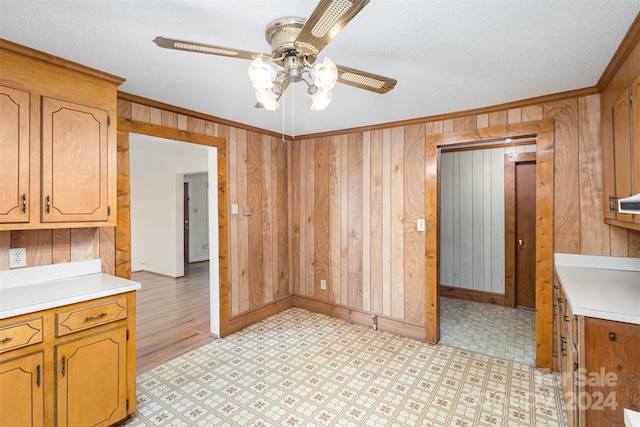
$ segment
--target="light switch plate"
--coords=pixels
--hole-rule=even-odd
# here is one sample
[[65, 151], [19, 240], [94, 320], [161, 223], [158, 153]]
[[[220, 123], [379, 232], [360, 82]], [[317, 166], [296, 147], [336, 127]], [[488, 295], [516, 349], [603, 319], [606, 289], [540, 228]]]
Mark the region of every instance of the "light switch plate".
[[9, 250], [9, 268], [26, 267], [26, 248], [13, 248]]
[[426, 223], [425, 219], [418, 219], [417, 222], [417, 231], [421, 232], [425, 232], [426, 230]]

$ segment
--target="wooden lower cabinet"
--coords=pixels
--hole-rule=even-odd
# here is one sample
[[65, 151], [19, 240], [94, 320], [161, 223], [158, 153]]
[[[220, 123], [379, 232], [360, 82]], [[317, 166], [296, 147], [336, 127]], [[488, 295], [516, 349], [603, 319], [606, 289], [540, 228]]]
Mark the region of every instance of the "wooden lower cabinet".
[[127, 378], [126, 365], [126, 326], [114, 329], [55, 346], [56, 360], [56, 425], [60, 427], [67, 426], [108, 426], [126, 417], [126, 382]]
[[640, 411], [640, 325], [583, 316], [574, 316], [571, 312], [570, 306], [557, 280], [554, 288], [555, 324], [557, 364], [560, 373], [568, 427], [625, 427], [623, 408]]
[[44, 364], [43, 351], [37, 351], [0, 363], [0, 424], [15, 427], [27, 427], [44, 426], [44, 387], [42, 373]]
[[125, 293], [0, 320], [0, 426], [55, 426], [60, 427], [109, 426], [120, 423], [135, 410], [136, 386], [135, 369], [135, 312], [136, 292]]

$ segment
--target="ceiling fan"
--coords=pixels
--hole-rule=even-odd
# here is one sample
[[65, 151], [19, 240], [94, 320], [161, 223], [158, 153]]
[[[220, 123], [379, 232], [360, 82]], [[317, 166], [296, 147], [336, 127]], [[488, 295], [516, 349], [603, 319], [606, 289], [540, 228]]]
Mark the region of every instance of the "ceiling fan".
[[[313, 67], [319, 52], [368, 4], [369, 0], [321, 0], [307, 20], [297, 17], [286, 17], [275, 20], [266, 27], [265, 36], [272, 49], [271, 54], [266, 54], [160, 37], [156, 37], [154, 41], [159, 47], [201, 53], [252, 60], [249, 70], [249, 76], [256, 90], [257, 107], [274, 111], [278, 106], [278, 101], [289, 84], [302, 81], [307, 84], [307, 92], [313, 101], [311, 110], [324, 110], [331, 100], [331, 90], [336, 82], [379, 93], [386, 93], [395, 87], [398, 80], [334, 64], [328, 57]], [[269, 63], [277, 64], [280, 68], [276, 71]]]

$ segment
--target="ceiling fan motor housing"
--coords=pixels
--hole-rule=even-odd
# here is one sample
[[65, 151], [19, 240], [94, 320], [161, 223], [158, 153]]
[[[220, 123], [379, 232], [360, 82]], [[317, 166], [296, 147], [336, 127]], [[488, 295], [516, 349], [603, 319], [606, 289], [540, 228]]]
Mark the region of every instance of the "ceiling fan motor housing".
[[[299, 17], [284, 17], [272, 21], [266, 28], [265, 33], [265, 37], [272, 49], [272, 58], [284, 58], [275, 62], [284, 67], [285, 65], [285, 57], [299, 56], [295, 47], [295, 42], [299, 35], [307, 20]], [[310, 66], [316, 60], [314, 55], [306, 55], [306, 61]], [[303, 62], [305, 58], [300, 57], [298, 62]]]

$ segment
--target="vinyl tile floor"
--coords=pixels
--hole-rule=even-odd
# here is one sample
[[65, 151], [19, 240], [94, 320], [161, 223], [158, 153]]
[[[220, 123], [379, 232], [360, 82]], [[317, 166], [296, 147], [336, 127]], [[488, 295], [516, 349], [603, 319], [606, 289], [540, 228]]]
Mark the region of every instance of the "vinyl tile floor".
[[451, 298], [441, 297], [441, 343], [447, 345], [502, 359], [531, 365], [535, 365], [535, 310], [523, 308], [512, 308]]
[[539, 370], [528, 364], [511, 361], [441, 344], [434, 345], [298, 308], [291, 308], [224, 338], [215, 340], [137, 375], [137, 410], [125, 424], [130, 427], [153, 426], [415, 426], [439, 427], [504, 426], [516, 427], [565, 426], [560, 379], [557, 374]]

